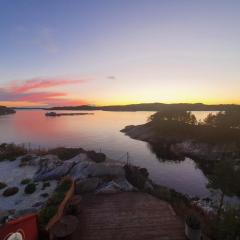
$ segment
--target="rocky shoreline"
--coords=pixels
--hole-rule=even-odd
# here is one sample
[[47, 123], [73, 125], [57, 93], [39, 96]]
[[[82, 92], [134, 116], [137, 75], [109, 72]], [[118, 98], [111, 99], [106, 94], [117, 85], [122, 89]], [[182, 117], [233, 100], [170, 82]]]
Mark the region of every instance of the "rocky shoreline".
[[[100, 153], [93, 151], [87, 151], [81, 148], [57, 148], [44, 152], [32, 151], [28, 152], [18, 146], [11, 144], [2, 144], [0, 147], [0, 167], [1, 171], [0, 180], [0, 225], [24, 215], [31, 213], [37, 213], [41, 223], [47, 224], [49, 220], [54, 215], [53, 208], [57, 211], [59, 204], [64, 197], [62, 187], [64, 179], [70, 179], [74, 184], [74, 193], [79, 199], [83, 196], [92, 196], [102, 194], [112, 194], [126, 192], [135, 192], [146, 193], [169, 203], [177, 214], [183, 217], [190, 210], [202, 215], [215, 215], [216, 212], [214, 204], [210, 199], [193, 199], [166, 187], [155, 184], [149, 177], [147, 169], [109, 159], [104, 153]], [[69, 211], [75, 211], [75, 208], [70, 208]]]
[[200, 142], [193, 139], [187, 138], [184, 139], [184, 137], [180, 139], [178, 138], [158, 136], [150, 123], [145, 124], [136, 126], [134, 125], [127, 126], [120, 131], [134, 139], [144, 141], [149, 143], [151, 148], [159, 157], [171, 159], [177, 159], [182, 160], [186, 157], [189, 157], [197, 161], [213, 162], [222, 159], [231, 159], [236, 160], [240, 159], [240, 149], [238, 145], [233, 143], [222, 143], [216, 144]]
[[[0, 167], [1, 171], [0, 180], [0, 220], [7, 216], [14, 218], [29, 213], [35, 213], [40, 211], [46, 204], [60, 182], [65, 177], [70, 177], [75, 183], [75, 188], [76, 194], [83, 194], [87, 193], [100, 194], [109, 194], [121, 192], [141, 191], [149, 193], [170, 202], [176, 198], [186, 202], [190, 201], [188, 197], [167, 188], [154, 184], [149, 177], [147, 169], [131, 165], [125, 164], [109, 158], [103, 153], [98, 153], [94, 151], [86, 151], [80, 148], [59, 148], [50, 150], [44, 153], [38, 152], [27, 152], [22, 148], [20, 152], [19, 146], [13, 145], [2, 144], [0, 150]], [[10, 156], [9, 150], [11, 150], [12, 156]]]
[[8, 108], [4, 106], [0, 106], [0, 116], [2, 115], [13, 114], [17, 112], [13, 109], [9, 108]]
[[[75, 183], [76, 194], [82, 194], [90, 192], [96, 194], [104, 194], [128, 191], [138, 191], [138, 188], [132, 185], [128, 180], [129, 175], [125, 174], [128, 168], [122, 163], [108, 158], [105, 154], [92, 151], [86, 151], [82, 149], [71, 149], [63, 148], [51, 150], [47, 153], [39, 153], [19, 151], [19, 147], [15, 146], [18, 150], [10, 160], [6, 157], [1, 158], [0, 165], [1, 172], [0, 179], [0, 220], [7, 216], [14, 218], [29, 213], [34, 213], [38, 212], [44, 207], [48, 200], [55, 190], [59, 182], [65, 177], [70, 177]], [[141, 172], [146, 174], [147, 170], [142, 170], [137, 175], [141, 180], [136, 184], [143, 189], [148, 189], [151, 185], [147, 178], [139, 176]], [[3, 143], [0, 153], [3, 156], [10, 156], [3, 151], [9, 151], [7, 145]], [[11, 144], [11, 149], [15, 148]], [[136, 168], [136, 170], [141, 168]]]

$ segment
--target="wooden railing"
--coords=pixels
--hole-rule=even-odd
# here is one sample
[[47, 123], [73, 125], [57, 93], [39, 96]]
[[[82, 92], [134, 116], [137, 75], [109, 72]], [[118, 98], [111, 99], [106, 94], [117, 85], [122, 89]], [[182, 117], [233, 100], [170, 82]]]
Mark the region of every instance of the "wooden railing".
[[[72, 198], [75, 192], [75, 182], [70, 178], [69, 178], [72, 182], [71, 186], [68, 191], [67, 191], [65, 196], [63, 200], [59, 206], [58, 209], [57, 213], [51, 218], [46, 227], [46, 231], [49, 231], [52, 227], [54, 225], [62, 218], [64, 211], [65, 208], [70, 199]], [[65, 177], [64, 179], [68, 178], [69, 177]]]

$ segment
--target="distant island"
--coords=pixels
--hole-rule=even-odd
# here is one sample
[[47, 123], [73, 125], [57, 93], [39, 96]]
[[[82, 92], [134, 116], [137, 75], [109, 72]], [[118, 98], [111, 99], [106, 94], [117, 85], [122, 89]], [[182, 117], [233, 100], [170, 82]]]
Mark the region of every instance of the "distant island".
[[47, 112], [45, 115], [45, 116], [50, 117], [56, 117], [65, 116], [69, 116], [84, 115], [92, 115], [95, 113], [86, 113], [88, 112], [82, 113], [61, 113], [51, 112]]
[[240, 110], [240, 105], [234, 104], [226, 104], [212, 105], [208, 105], [200, 103], [178, 103], [174, 104], [156, 103], [141, 103], [139, 104], [120, 105], [100, 106], [85, 105], [77, 106], [64, 106], [48, 108], [13, 108], [16, 109], [39, 109], [51, 111], [63, 110], [82, 111], [93, 111], [97, 110], [110, 111], [159, 111], [167, 109], [190, 111], [217, 111], [236, 110]]
[[16, 111], [10, 108], [8, 108], [4, 106], [0, 106], [0, 115], [3, 115], [12, 114], [16, 113]]

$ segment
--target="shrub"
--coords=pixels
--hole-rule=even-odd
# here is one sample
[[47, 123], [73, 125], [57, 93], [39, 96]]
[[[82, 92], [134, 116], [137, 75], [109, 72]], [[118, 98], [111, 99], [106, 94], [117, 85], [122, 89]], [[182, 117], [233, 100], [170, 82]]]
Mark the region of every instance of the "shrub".
[[21, 167], [27, 166], [32, 159], [33, 157], [30, 155], [28, 154], [24, 156], [21, 158], [21, 161], [19, 165]]
[[215, 227], [216, 237], [218, 240], [233, 239], [239, 239], [240, 235], [240, 209], [232, 209], [230, 208], [225, 211], [221, 219], [217, 222]]
[[36, 191], [36, 187], [35, 183], [31, 183], [27, 184], [27, 185], [24, 190], [25, 193], [27, 194], [31, 194], [35, 192]]
[[0, 145], [0, 161], [5, 160], [14, 160], [18, 157], [23, 155], [27, 152], [25, 148], [18, 146], [14, 144], [8, 144], [4, 143]]
[[19, 191], [18, 187], [11, 187], [7, 188], [3, 193], [3, 196], [7, 197], [10, 196], [14, 195]]
[[195, 229], [195, 230], [200, 229], [200, 221], [193, 215], [189, 215], [191, 216], [187, 216], [186, 219], [186, 223], [190, 228]]
[[50, 205], [48, 205], [42, 209], [39, 214], [39, 222], [40, 226], [46, 226], [50, 219], [56, 214], [58, 207], [59, 206]]
[[66, 192], [70, 187], [72, 183], [73, 182], [69, 179], [64, 179], [58, 186], [56, 189], [56, 192]]
[[239, 129], [240, 127], [240, 111], [234, 110], [229, 110], [222, 112], [218, 112], [218, 113], [214, 115], [210, 113], [204, 120], [203, 124], [215, 127], [224, 128], [234, 128]]
[[146, 169], [136, 167], [132, 166], [124, 165], [125, 175], [127, 179], [131, 184], [139, 189], [143, 189], [145, 185], [145, 183], [148, 178], [148, 173]]
[[197, 122], [195, 115], [188, 111], [176, 109], [164, 109], [150, 116], [149, 121], [155, 122], [162, 121], [180, 122], [181, 123], [195, 125]]
[[43, 227], [47, 225], [50, 220], [57, 212], [58, 207], [59, 205], [63, 200], [67, 191], [68, 191], [71, 186], [73, 180], [65, 178], [67, 179], [63, 179], [58, 186], [55, 191], [52, 195], [47, 202], [46, 206], [40, 211], [39, 216], [39, 221], [40, 227]]
[[154, 190], [152, 192], [153, 195], [158, 198], [166, 201], [171, 202], [172, 198], [171, 200], [171, 190], [166, 187], [156, 185], [152, 185], [154, 186]]
[[221, 126], [213, 126], [210, 124], [189, 124], [184, 122], [172, 120], [163, 120], [162, 118], [158, 118], [157, 115], [153, 115], [148, 124], [149, 127], [152, 128], [155, 137], [166, 139], [177, 142], [181, 142], [182, 140], [191, 139], [197, 142], [207, 143], [212, 144], [225, 144], [227, 143], [240, 144], [240, 128], [232, 128], [225, 126], [219, 127]]
[[21, 183], [23, 185], [25, 185], [31, 183], [31, 179], [27, 178], [26, 178], [22, 180]]
[[0, 182], [0, 190], [6, 187], [8, 185], [6, 183], [2, 182]]
[[59, 157], [59, 159], [63, 160], [67, 160], [72, 158], [81, 153], [86, 152], [81, 148], [70, 148], [58, 147], [60, 148], [56, 148], [49, 151], [49, 153], [55, 155]]
[[97, 153], [94, 151], [89, 151], [88, 150], [87, 155], [92, 161], [94, 161], [98, 163], [100, 162], [104, 162], [106, 159], [106, 155], [103, 153]]

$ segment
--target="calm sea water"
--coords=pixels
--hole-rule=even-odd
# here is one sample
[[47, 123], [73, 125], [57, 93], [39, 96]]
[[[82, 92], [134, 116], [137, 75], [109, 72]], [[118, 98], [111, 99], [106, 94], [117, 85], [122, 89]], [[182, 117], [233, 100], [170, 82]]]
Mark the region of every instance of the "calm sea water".
[[[174, 189], [185, 194], [202, 197], [210, 194], [206, 187], [207, 179], [202, 172], [191, 159], [187, 158], [183, 161], [162, 161], [156, 157], [149, 148], [147, 143], [132, 139], [120, 132], [125, 126], [141, 124], [145, 123], [147, 119], [154, 112], [115, 112], [93, 111], [94, 115], [76, 116], [65, 116], [53, 118], [49, 117], [45, 117], [45, 111], [37, 110], [19, 110], [15, 115], [0, 116], [0, 142], [13, 142], [19, 144], [25, 143], [26, 144], [31, 143], [31, 147], [37, 147], [39, 146], [49, 148], [59, 146], [70, 146], [74, 147], [79, 146], [86, 149], [99, 151], [100, 149], [110, 157], [117, 160], [119, 159], [126, 162], [126, 158], [121, 158], [124, 154], [129, 153], [131, 163], [148, 169], [151, 178], [157, 183]], [[202, 119], [209, 113], [207, 112], [195, 112], [196, 118]]]

